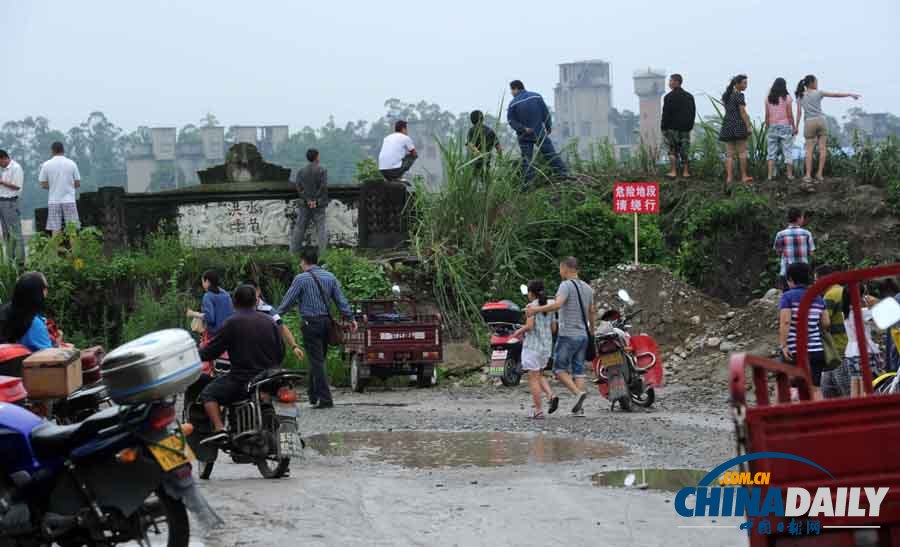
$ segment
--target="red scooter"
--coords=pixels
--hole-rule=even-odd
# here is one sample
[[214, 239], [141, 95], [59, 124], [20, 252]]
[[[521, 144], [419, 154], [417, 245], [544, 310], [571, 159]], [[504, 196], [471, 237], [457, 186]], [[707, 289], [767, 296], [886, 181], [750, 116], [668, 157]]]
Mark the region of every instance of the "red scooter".
[[[595, 335], [598, 356], [593, 360], [593, 367], [599, 392], [611, 402], [613, 409], [617, 402], [622, 410], [631, 411], [632, 403], [642, 407], [649, 408], [655, 400], [655, 388], [663, 386], [663, 366], [656, 341], [648, 335], [631, 336], [628, 331], [631, 327], [630, 321], [643, 311], [639, 310], [624, 315], [620, 310], [612, 309], [604, 313], [601, 319], [601, 325]], [[617, 294], [627, 307], [635, 304], [626, 290], [620, 290]]]

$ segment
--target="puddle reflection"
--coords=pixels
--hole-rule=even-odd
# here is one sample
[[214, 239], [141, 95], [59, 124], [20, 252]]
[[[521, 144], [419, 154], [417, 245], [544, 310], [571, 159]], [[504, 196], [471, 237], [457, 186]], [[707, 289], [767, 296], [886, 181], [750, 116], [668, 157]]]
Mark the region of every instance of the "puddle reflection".
[[616, 445], [583, 440], [524, 433], [487, 432], [395, 431], [391, 432], [353, 432], [316, 435], [306, 438], [307, 446], [325, 456], [345, 456], [364, 457], [369, 460], [416, 468], [456, 467], [461, 466], [494, 467], [532, 463], [548, 463], [592, 459], [603, 459], [624, 455], [626, 450]]

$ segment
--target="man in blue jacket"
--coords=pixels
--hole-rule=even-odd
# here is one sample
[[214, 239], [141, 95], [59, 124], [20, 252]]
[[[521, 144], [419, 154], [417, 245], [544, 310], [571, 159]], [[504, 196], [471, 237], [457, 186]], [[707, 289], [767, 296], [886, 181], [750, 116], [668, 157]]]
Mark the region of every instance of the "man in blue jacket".
[[517, 135], [522, 157], [526, 181], [530, 181], [534, 175], [533, 163], [536, 145], [539, 152], [559, 176], [567, 176], [567, 169], [561, 158], [556, 152], [552, 142], [549, 137], [552, 129], [552, 121], [550, 113], [541, 95], [526, 90], [521, 80], [515, 80], [510, 83], [511, 92], [513, 99], [508, 107], [507, 118], [509, 124]]

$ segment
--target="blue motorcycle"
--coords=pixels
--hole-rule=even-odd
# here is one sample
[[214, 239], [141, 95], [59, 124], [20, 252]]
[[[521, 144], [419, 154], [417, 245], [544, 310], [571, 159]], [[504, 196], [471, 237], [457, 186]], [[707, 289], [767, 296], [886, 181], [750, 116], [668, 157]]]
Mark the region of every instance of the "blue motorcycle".
[[177, 425], [173, 398], [107, 408], [76, 424], [60, 426], [44, 420], [16, 404], [0, 403], [0, 547], [36, 547], [54, 544], [64, 547], [87, 546], [111, 546], [132, 542], [148, 546], [188, 547], [190, 533], [187, 509], [196, 514], [203, 525], [213, 527], [220, 522], [195, 487], [191, 471], [192, 452], [186, 441], [191, 425]]

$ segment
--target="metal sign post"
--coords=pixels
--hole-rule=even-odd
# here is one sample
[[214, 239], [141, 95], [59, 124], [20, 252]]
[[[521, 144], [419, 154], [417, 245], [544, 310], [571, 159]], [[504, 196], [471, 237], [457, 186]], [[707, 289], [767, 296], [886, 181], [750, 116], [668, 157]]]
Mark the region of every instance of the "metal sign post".
[[634, 264], [639, 265], [639, 214], [660, 214], [659, 184], [655, 182], [615, 182], [613, 192], [613, 211], [617, 214], [633, 214], [634, 222]]

